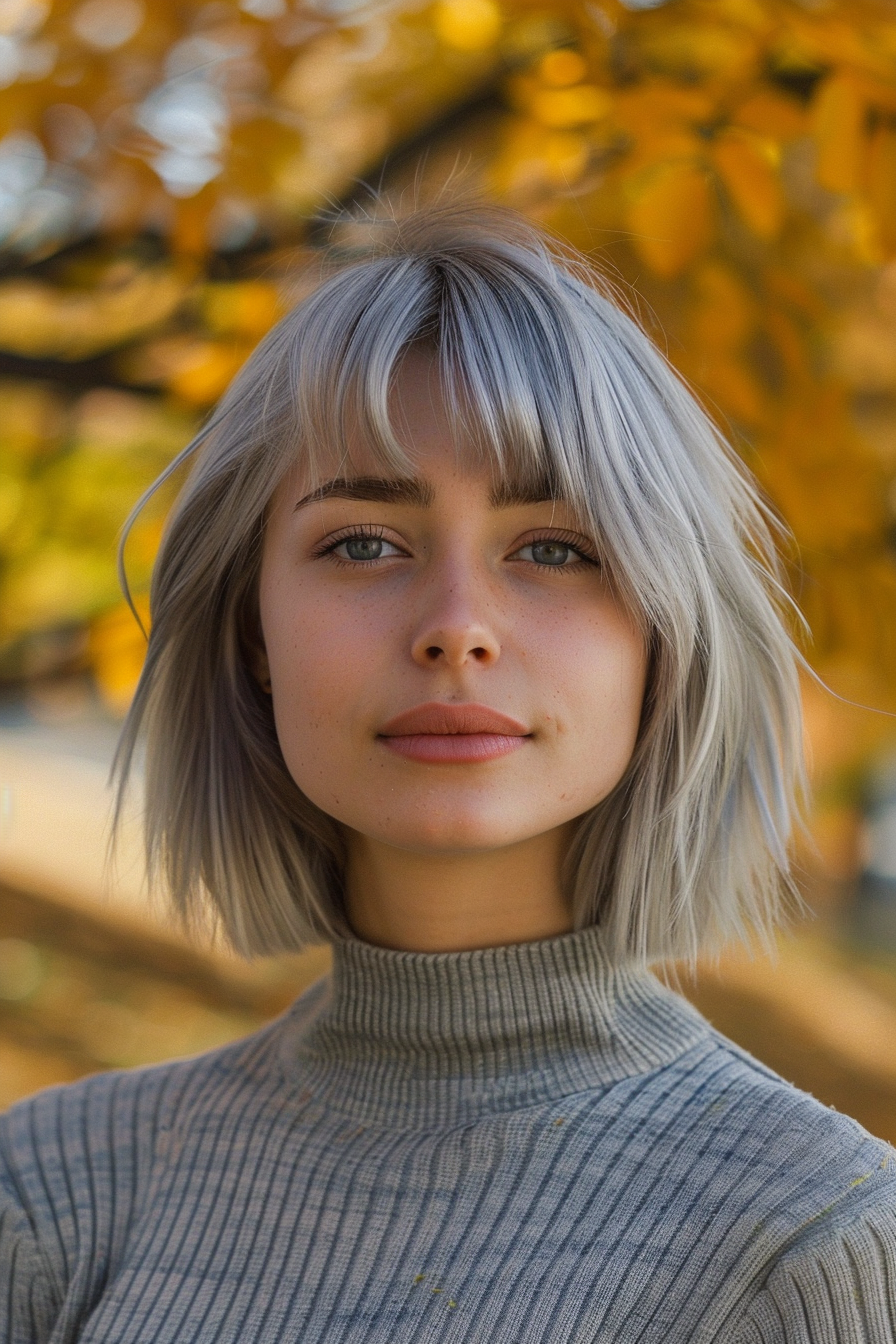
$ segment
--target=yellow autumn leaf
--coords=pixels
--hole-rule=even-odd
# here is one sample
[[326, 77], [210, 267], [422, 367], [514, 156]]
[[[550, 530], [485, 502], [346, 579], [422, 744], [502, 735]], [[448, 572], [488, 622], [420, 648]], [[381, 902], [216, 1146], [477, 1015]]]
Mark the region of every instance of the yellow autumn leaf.
[[760, 88], [748, 96], [736, 109], [732, 117], [733, 123], [758, 135], [780, 141], [791, 140], [805, 133], [807, 118], [803, 106], [794, 98], [767, 88]]
[[731, 352], [742, 346], [753, 335], [758, 317], [758, 304], [740, 277], [729, 267], [716, 260], [712, 260], [700, 265], [693, 278], [693, 301], [688, 322], [689, 337], [695, 348]]
[[549, 130], [533, 121], [517, 122], [509, 129], [501, 151], [492, 162], [488, 180], [493, 189], [501, 195], [509, 195], [516, 198], [543, 191], [545, 187], [567, 187], [580, 179], [589, 162], [590, 146], [585, 136], [575, 131]]
[[822, 83], [813, 101], [812, 114], [812, 128], [817, 147], [816, 175], [820, 185], [833, 192], [853, 192], [858, 186], [862, 177], [865, 146], [864, 124], [866, 105], [858, 82], [847, 72], [837, 72]]
[[198, 343], [180, 366], [169, 376], [168, 385], [175, 394], [192, 405], [209, 405], [219, 397], [251, 352], [251, 345], [210, 341]]
[[620, 135], [629, 139], [630, 146], [625, 163], [627, 179], [633, 183], [647, 177], [664, 165], [676, 165], [686, 162], [703, 162], [706, 143], [690, 129], [672, 124], [660, 124], [637, 140], [630, 135], [629, 128], [615, 115], [609, 122]]
[[840, 248], [845, 248], [862, 267], [875, 267], [886, 261], [886, 255], [883, 247], [879, 223], [867, 201], [857, 196], [842, 197], [838, 204], [828, 215], [825, 221], [827, 237]]
[[811, 403], [797, 395], [779, 410], [774, 426], [774, 441], [763, 445], [759, 465], [761, 474], [795, 533], [798, 542], [810, 552], [828, 553], [856, 548], [865, 549], [882, 536], [886, 511], [882, 465], [858, 438], [850, 422], [848, 400], [839, 386], [816, 386]]
[[673, 22], [667, 21], [642, 25], [635, 40], [638, 53], [650, 70], [694, 83], [698, 77], [709, 78], [717, 77], [742, 80], [751, 74], [758, 56], [759, 48], [754, 34], [723, 23], [704, 23]]
[[298, 48], [299, 52], [277, 89], [278, 102], [305, 116], [318, 116], [345, 102], [351, 90], [352, 77], [355, 73], [355, 64], [351, 60], [344, 41], [338, 33], [326, 32]]
[[555, 131], [546, 138], [544, 149], [544, 161], [548, 180], [559, 187], [571, 185], [580, 178], [588, 163], [589, 149], [586, 139], [581, 135], [574, 132]]
[[209, 328], [216, 334], [242, 336], [256, 341], [273, 326], [280, 312], [279, 296], [275, 287], [262, 281], [211, 283], [206, 286], [203, 295], [203, 312]]
[[609, 93], [592, 85], [578, 85], [570, 88], [540, 89], [532, 99], [531, 111], [536, 120], [553, 129], [563, 129], [596, 121], [606, 116], [612, 107], [612, 99]]
[[710, 121], [715, 113], [715, 99], [705, 90], [698, 87], [683, 86], [664, 80], [652, 80], [630, 88], [623, 88], [617, 92], [614, 102], [614, 118], [618, 125], [637, 141], [664, 140], [668, 137], [686, 131], [692, 135], [690, 128]]
[[877, 128], [869, 141], [865, 190], [868, 203], [877, 221], [881, 244], [890, 253], [896, 251], [896, 131], [893, 127], [884, 125]]
[[9, 538], [15, 524], [27, 507], [28, 499], [27, 481], [17, 471], [0, 470], [0, 556], [9, 549]]
[[662, 164], [639, 175], [630, 187], [626, 219], [630, 232], [630, 240], [637, 254], [657, 276], [672, 279], [708, 247], [714, 232], [714, 202], [706, 172], [702, 165], [693, 161], [680, 161]]
[[90, 291], [65, 293], [36, 280], [14, 280], [0, 286], [0, 348], [30, 357], [46, 356], [77, 360], [101, 353], [157, 325], [171, 316], [184, 297], [187, 287], [171, 273], [158, 270], [138, 272], [122, 285]]
[[163, 516], [147, 517], [145, 509], [129, 530], [127, 541], [127, 569], [130, 577], [142, 581], [141, 576], [149, 576], [161, 542], [165, 520]]
[[766, 268], [763, 279], [764, 284], [769, 300], [783, 303], [803, 319], [813, 322], [822, 322], [828, 310], [821, 296], [803, 279], [794, 274], [792, 270], [780, 264], [772, 264]]
[[756, 329], [759, 313], [758, 303], [739, 275], [729, 266], [715, 258], [698, 265], [691, 278], [692, 297], [684, 330], [684, 347], [677, 361], [685, 374], [705, 394], [710, 411], [752, 427], [758, 427], [765, 421], [768, 409], [766, 396], [744, 352]]
[[566, 48], [560, 48], [547, 53], [538, 64], [537, 73], [542, 82], [552, 87], [564, 87], [582, 82], [587, 74], [587, 63], [579, 52]]
[[837, 329], [832, 362], [833, 368], [848, 386], [860, 393], [879, 397], [896, 395], [896, 328], [891, 317], [885, 313], [873, 311], [853, 314]]
[[149, 602], [145, 594], [137, 594], [133, 600], [143, 626], [143, 630], [127, 604], [122, 601], [94, 619], [90, 626], [88, 640], [88, 657], [97, 687], [106, 706], [116, 717], [123, 717], [131, 702], [143, 665], [146, 649], [146, 636], [143, 631], [149, 629]]
[[227, 181], [230, 189], [249, 200], [266, 194], [269, 190], [275, 166], [292, 155], [301, 144], [301, 138], [295, 126], [281, 124], [272, 117], [260, 117], [235, 125], [231, 131], [229, 160], [227, 167]]
[[873, 22], [867, 10], [857, 22], [855, 10], [866, 7], [857, 0], [837, 0], [826, 15], [793, 14], [788, 25], [795, 39], [802, 47], [805, 57], [816, 70], [820, 68], [845, 69], [869, 77], [881, 77], [888, 81], [892, 80], [892, 58], [883, 40], [887, 25]]
[[785, 200], [775, 159], [775, 146], [747, 132], [732, 128], [721, 132], [712, 143], [710, 153], [714, 165], [738, 213], [753, 233], [762, 238], [773, 238], [781, 228], [785, 211]]
[[82, 621], [117, 599], [118, 587], [114, 567], [107, 552], [87, 546], [76, 546], [50, 539], [30, 554], [19, 557], [5, 570], [0, 595], [0, 630], [4, 637], [15, 636], [30, 630], [51, 629], [55, 626]]
[[537, 189], [544, 181], [543, 147], [546, 135], [545, 129], [532, 121], [516, 117], [507, 124], [498, 152], [494, 156], [489, 166], [487, 180], [489, 188], [500, 196], [519, 199], [520, 195]]
[[761, 33], [768, 32], [771, 20], [765, 0], [709, 0], [708, 4], [704, 1], [703, 8], [724, 23], [736, 25], [750, 31]]
[[767, 335], [780, 361], [783, 370], [789, 380], [796, 386], [805, 383], [810, 371], [808, 353], [799, 329], [789, 315], [770, 307], [763, 312], [763, 324]]
[[434, 24], [437, 35], [446, 45], [460, 51], [481, 51], [491, 46], [497, 41], [502, 25], [501, 12], [493, 0], [440, 0], [434, 11]]
[[14, 461], [22, 462], [46, 456], [57, 450], [64, 425], [64, 403], [54, 390], [43, 384], [32, 384], [5, 380], [0, 382], [0, 459], [7, 463]]
[[768, 412], [766, 397], [756, 378], [736, 357], [712, 356], [707, 354], [701, 364], [699, 371], [700, 385], [724, 414], [742, 425], [754, 428], [763, 424]]

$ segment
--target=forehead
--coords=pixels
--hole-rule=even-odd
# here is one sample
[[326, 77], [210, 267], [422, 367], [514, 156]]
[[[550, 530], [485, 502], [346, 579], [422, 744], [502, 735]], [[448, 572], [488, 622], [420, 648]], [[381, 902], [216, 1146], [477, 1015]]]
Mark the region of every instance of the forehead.
[[434, 501], [436, 491], [458, 481], [478, 480], [494, 507], [564, 499], [554, 472], [525, 453], [510, 453], [486, 431], [476, 415], [445, 387], [435, 355], [427, 351], [412, 349], [402, 358], [379, 416], [375, 402], [360, 398], [356, 411], [347, 417], [342, 431], [326, 435], [295, 463], [289, 473], [292, 488], [303, 503], [326, 498], [359, 499], [426, 506]]

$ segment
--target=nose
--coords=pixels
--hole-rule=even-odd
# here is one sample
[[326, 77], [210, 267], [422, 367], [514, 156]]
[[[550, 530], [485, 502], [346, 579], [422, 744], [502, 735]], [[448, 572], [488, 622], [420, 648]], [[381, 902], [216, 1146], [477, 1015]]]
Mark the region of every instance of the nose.
[[421, 666], [440, 666], [457, 670], [473, 665], [488, 666], [499, 659], [501, 648], [498, 634], [488, 614], [489, 599], [470, 576], [465, 580], [456, 573], [429, 593], [425, 611], [412, 642], [412, 658]]

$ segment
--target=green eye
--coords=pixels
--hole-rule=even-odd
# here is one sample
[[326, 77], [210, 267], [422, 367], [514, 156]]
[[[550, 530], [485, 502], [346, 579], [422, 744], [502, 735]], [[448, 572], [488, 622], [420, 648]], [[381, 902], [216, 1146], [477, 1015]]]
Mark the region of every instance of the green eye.
[[570, 546], [558, 541], [547, 540], [545, 541], [532, 543], [522, 550], [531, 552], [531, 558], [535, 563], [548, 566], [558, 567], [565, 565], [576, 554]]
[[357, 536], [346, 539], [336, 551], [343, 550], [345, 555], [348, 559], [358, 561], [369, 561], [381, 558], [384, 547], [383, 538], [371, 536]]
[[333, 556], [343, 561], [358, 564], [370, 563], [385, 559], [402, 556], [405, 552], [394, 543], [374, 533], [364, 531], [342, 537], [341, 540], [329, 542], [319, 554]]

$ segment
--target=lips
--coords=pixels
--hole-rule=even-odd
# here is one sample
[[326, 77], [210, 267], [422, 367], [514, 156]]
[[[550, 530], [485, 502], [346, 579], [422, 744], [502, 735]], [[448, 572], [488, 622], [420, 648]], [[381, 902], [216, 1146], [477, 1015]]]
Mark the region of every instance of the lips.
[[525, 725], [489, 707], [473, 703], [455, 704], [432, 702], [417, 706], [394, 717], [379, 732], [378, 737], [385, 747], [399, 755], [424, 763], [475, 763], [495, 759], [518, 749], [532, 736]]
[[398, 715], [381, 728], [379, 735], [385, 737], [408, 735], [471, 735], [488, 734], [524, 737], [529, 736], [529, 730], [521, 723], [488, 707], [474, 703], [452, 704], [436, 702], [420, 705]]

